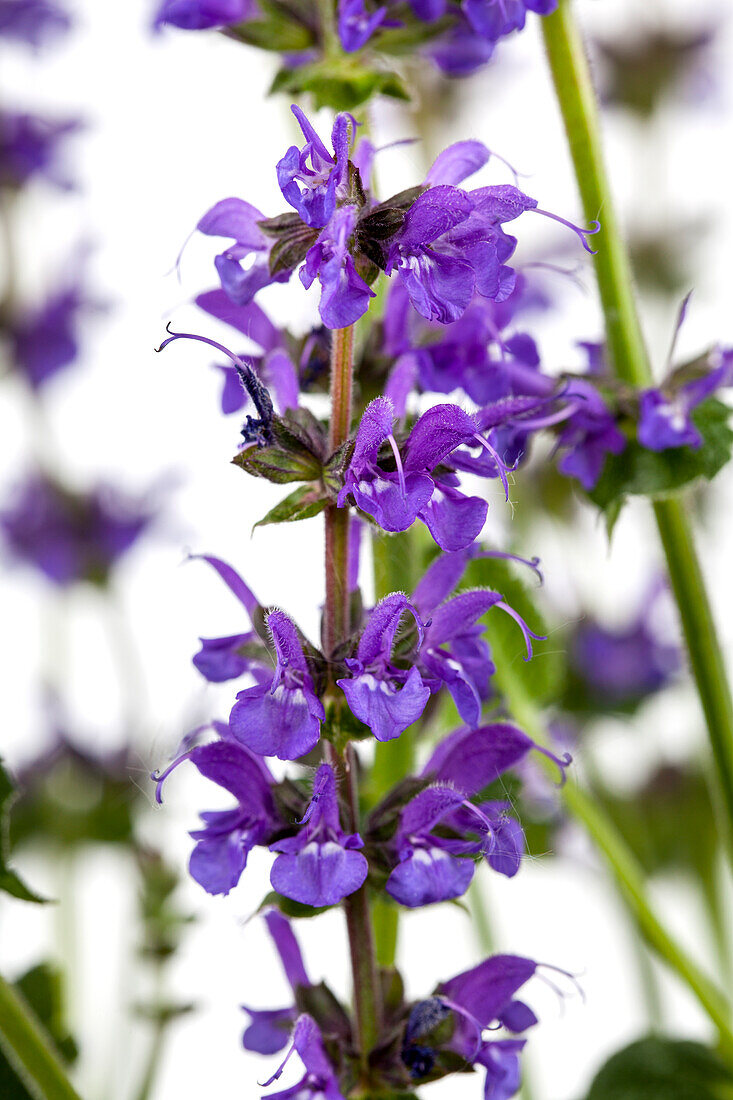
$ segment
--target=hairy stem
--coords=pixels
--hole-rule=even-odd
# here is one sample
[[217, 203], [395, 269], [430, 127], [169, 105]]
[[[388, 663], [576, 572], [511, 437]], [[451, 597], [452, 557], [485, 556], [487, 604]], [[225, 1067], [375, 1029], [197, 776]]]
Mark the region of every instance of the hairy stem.
[[[613, 874], [623, 899], [640, 932], [655, 953], [671, 968], [693, 993], [718, 1031], [721, 1050], [733, 1065], [733, 1032], [730, 1025], [730, 1008], [722, 992], [703, 972], [657, 916], [647, 895], [644, 874], [634, 855], [599, 802], [585, 791], [571, 778], [563, 787], [560, 795], [569, 814], [584, 826]], [[501, 641], [494, 635], [491, 641], [497, 668], [495, 678], [518, 724], [541, 746], [548, 747], [549, 739], [540, 714], [528, 698], [512, 668], [511, 655], [501, 651]], [[556, 777], [555, 765], [544, 757], [538, 757]]]
[[5, 979], [0, 976], [0, 1045], [14, 1069], [31, 1094], [39, 1100], [80, 1100], [79, 1096], [69, 1080], [49, 1038], [21, 996]]
[[[352, 968], [358, 1048], [365, 1078], [368, 1070], [368, 1055], [377, 1043], [381, 1026], [381, 997], [368, 889], [366, 885], [344, 899], [343, 906], [346, 918]], [[349, 634], [349, 509], [331, 505], [325, 511], [325, 539], [326, 591], [323, 634], [324, 649], [328, 659]], [[350, 430], [353, 375], [353, 328], [333, 330], [331, 361], [331, 415], [330, 442], [333, 451], [348, 439]], [[357, 759], [352, 745], [348, 745], [343, 756], [329, 743], [327, 753], [330, 763], [337, 768], [347, 799], [350, 832], [358, 832], [360, 823]]]
[[[654, 381], [638, 315], [629, 256], [616, 217], [603, 156], [597, 100], [582, 39], [572, 13], [571, 0], [561, 0], [557, 12], [541, 20], [548, 61], [567, 136], [586, 218], [601, 220], [602, 228], [595, 239], [598, 250], [594, 260], [605, 323], [609, 358], [618, 377], [636, 387], [648, 387]], [[709, 601], [688, 520], [678, 498], [655, 501], [654, 510], [715, 762], [715, 800], [722, 833], [728, 841], [729, 855], [733, 855], [733, 702]]]

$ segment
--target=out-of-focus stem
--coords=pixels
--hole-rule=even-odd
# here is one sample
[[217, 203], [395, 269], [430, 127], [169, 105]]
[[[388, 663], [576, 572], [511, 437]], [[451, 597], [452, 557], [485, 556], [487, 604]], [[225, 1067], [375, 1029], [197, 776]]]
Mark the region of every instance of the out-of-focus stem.
[[[636, 387], [649, 387], [654, 381], [638, 315], [629, 254], [616, 218], [602, 147], [598, 105], [582, 37], [573, 17], [571, 0], [560, 0], [557, 11], [541, 20], [547, 57], [569, 144], [577, 182], [587, 219], [600, 218], [602, 227], [595, 240], [597, 250], [594, 261], [605, 322], [609, 359], [617, 376]], [[693, 674], [704, 713], [715, 764], [715, 802], [721, 829], [728, 842], [728, 854], [733, 857], [733, 702], [711, 609], [688, 520], [678, 498], [655, 501], [654, 511], [682, 624]]]
[[[634, 855], [599, 802], [580, 787], [571, 776], [559, 793], [569, 814], [584, 826], [613, 874], [622, 896], [640, 932], [655, 953], [671, 968], [693, 993], [718, 1031], [721, 1051], [733, 1066], [733, 1034], [730, 1023], [730, 1006], [720, 989], [703, 972], [657, 916], [647, 895], [644, 874]], [[538, 745], [548, 747], [549, 740], [541, 715], [524, 691], [512, 668], [511, 655], [502, 652], [500, 640], [495, 634], [492, 638], [492, 649], [497, 668], [495, 679], [509, 705], [511, 713], [518, 723]], [[548, 768], [556, 776], [555, 764], [543, 757], [538, 757]]]
[[[414, 527], [404, 532], [390, 536], [375, 534], [372, 540], [375, 590], [375, 597], [379, 599], [394, 591], [401, 591], [410, 594], [414, 589], [418, 580], [418, 533]], [[415, 756], [414, 734], [412, 729], [407, 729], [398, 739], [385, 743], [377, 743], [369, 786], [370, 803], [375, 804], [401, 779], [413, 772]], [[397, 951], [400, 909], [395, 905], [378, 898], [373, 906], [377, 957], [380, 965], [387, 967], [394, 965]]]
[[21, 996], [5, 979], [0, 976], [0, 1045], [14, 1069], [31, 1094], [39, 1100], [80, 1100], [79, 1096], [69, 1080], [62, 1064], [52, 1046], [51, 1041]]
[[[352, 968], [358, 1049], [365, 1078], [368, 1070], [368, 1056], [378, 1040], [381, 1026], [381, 996], [368, 889], [365, 884], [359, 890], [345, 898], [343, 904], [347, 925]], [[327, 659], [347, 637], [349, 630], [349, 509], [330, 505], [325, 511], [325, 528], [326, 594], [324, 612], [323, 642]], [[333, 451], [348, 439], [350, 429], [353, 376], [353, 327], [332, 332], [331, 375], [331, 415], [330, 442]], [[360, 823], [357, 761], [353, 746], [349, 744], [342, 756], [331, 743], [326, 748], [328, 761], [337, 769], [347, 800], [350, 832], [358, 832]]]

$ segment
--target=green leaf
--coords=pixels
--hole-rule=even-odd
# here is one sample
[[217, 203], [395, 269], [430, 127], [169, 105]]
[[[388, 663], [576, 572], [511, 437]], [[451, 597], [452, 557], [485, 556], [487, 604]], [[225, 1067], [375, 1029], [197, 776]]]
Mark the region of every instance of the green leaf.
[[633, 438], [621, 454], [608, 456], [600, 479], [589, 495], [591, 499], [608, 514], [612, 525], [625, 498], [631, 495], [641, 495], [658, 498], [676, 493], [692, 482], [702, 478], [711, 480], [730, 459], [733, 445], [733, 431], [729, 428], [730, 408], [713, 397], [699, 406], [692, 414], [692, 419], [703, 439], [703, 445], [698, 449], [680, 447], [657, 452], [647, 450]]
[[312, 29], [297, 18], [287, 5], [273, 0], [260, 0], [258, 7], [263, 17], [238, 24], [229, 29], [228, 36], [262, 49], [280, 53], [298, 52], [307, 49], [315, 44], [315, 36]]
[[733, 1080], [733, 1074], [712, 1050], [697, 1042], [675, 1040], [650, 1036], [634, 1043], [611, 1056], [596, 1076], [585, 1100], [721, 1100]]
[[330, 107], [336, 110], [352, 110], [377, 94], [404, 100], [410, 99], [408, 93], [398, 74], [366, 68], [351, 56], [341, 56], [329, 58], [294, 69], [282, 69], [276, 74], [269, 93], [284, 92], [297, 96], [308, 92], [313, 98], [315, 108]]
[[12, 869], [8, 866], [7, 859], [9, 844], [8, 832], [9, 826], [9, 811], [16, 794], [14, 785], [0, 758], [0, 890], [4, 891], [21, 900], [41, 904], [48, 901], [29, 889]]
[[[62, 1060], [68, 1064], [73, 1063], [78, 1055], [78, 1048], [63, 1020], [62, 973], [52, 964], [42, 963], [30, 969], [15, 982], [14, 986], [49, 1036]], [[0, 1096], [5, 1100], [35, 1100], [35, 1093], [30, 1092], [23, 1081], [19, 1078], [0, 1047]]]
[[522, 683], [527, 696], [540, 707], [556, 699], [564, 677], [564, 660], [556, 639], [548, 634], [548, 626], [536, 603], [537, 581], [520, 579], [518, 570], [532, 579], [531, 571], [520, 564], [513, 565], [502, 559], [475, 559], [469, 565], [464, 578], [464, 587], [486, 587], [499, 592], [506, 603], [522, 617], [533, 632], [548, 636], [546, 641], [533, 641], [533, 658], [528, 662], [524, 660], [526, 654], [524, 641], [520, 629], [510, 616], [500, 609], [492, 608], [485, 617], [487, 639], [495, 652], [496, 660], [511, 660], [513, 673]]
[[329, 498], [323, 494], [322, 490], [319, 486], [305, 485], [297, 489], [276, 505], [260, 520], [255, 524], [255, 528], [260, 526], [288, 522], [292, 522], [307, 519], [320, 514], [329, 502]]
[[417, 47], [438, 37], [450, 27], [451, 19], [448, 17], [429, 23], [416, 22], [400, 27], [384, 29], [380, 31], [377, 42], [379, 52], [399, 56], [413, 54]]

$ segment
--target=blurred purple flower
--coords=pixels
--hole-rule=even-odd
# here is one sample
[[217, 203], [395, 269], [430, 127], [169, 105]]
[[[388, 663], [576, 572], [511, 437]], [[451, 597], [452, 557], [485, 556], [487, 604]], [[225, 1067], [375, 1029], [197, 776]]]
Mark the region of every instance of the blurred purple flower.
[[1, 111], [0, 116], [0, 186], [12, 188], [21, 187], [37, 176], [63, 189], [69, 189], [73, 186], [61, 167], [61, 145], [66, 137], [78, 131], [82, 124], [77, 120], [53, 120], [21, 112]]
[[257, 10], [255, 0], [164, 0], [157, 11], [153, 24], [156, 30], [165, 25], [172, 25], [185, 30], [199, 30], [232, 25], [243, 22], [252, 16]]
[[61, 37], [71, 27], [71, 17], [62, 7], [51, 0], [0, 0], [0, 39], [5, 38], [28, 45], [37, 50]]
[[137, 541], [153, 520], [155, 511], [150, 501], [126, 496], [110, 485], [100, 484], [86, 492], [71, 492], [43, 474], [33, 473], [18, 485], [0, 514], [0, 528], [13, 555], [38, 569], [52, 582], [64, 586], [82, 580], [104, 583], [114, 565]]
[[702, 444], [703, 440], [690, 415], [697, 406], [719, 389], [733, 385], [733, 349], [717, 353], [718, 365], [703, 376], [681, 385], [671, 393], [664, 387], [643, 392], [640, 399], [640, 413], [638, 427], [638, 438], [643, 447], [653, 451], [661, 451], [671, 448], [687, 446], [697, 450]]

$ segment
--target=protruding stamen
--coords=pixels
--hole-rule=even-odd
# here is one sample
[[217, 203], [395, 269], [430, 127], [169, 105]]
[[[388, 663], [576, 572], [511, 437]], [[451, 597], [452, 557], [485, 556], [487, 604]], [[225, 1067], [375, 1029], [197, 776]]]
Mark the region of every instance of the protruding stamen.
[[589, 254], [596, 255], [596, 250], [591, 249], [586, 238], [599, 232], [601, 228], [600, 222], [596, 219], [593, 223], [592, 228], [588, 229], [583, 228], [558, 215], [537, 207], [533, 212], [540, 214], [562, 224], [573, 231], [579, 239], [583, 247]]
[[567, 779], [566, 770], [573, 761], [571, 754], [566, 752], [560, 757], [549, 749], [543, 746], [535, 744], [535, 750], [546, 756], [549, 759], [558, 767], [560, 774], [560, 787], [564, 786]]
[[173, 341], [180, 339], [188, 339], [208, 344], [228, 357], [234, 365], [245, 390], [252, 400], [260, 417], [260, 422], [248, 417], [246, 427], [242, 433], [247, 441], [269, 441], [271, 434], [271, 427], [274, 416], [274, 407], [269, 392], [250, 365], [221, 344], [207, 337], [195, 334], [173, 332], [170, 321], [165, 327], [170, 334], [155, 350], [160, 352]]
[[520, 556], [508, 552], [504, 552], [496, 550], [480, 550], [470, 555], [475, 558], [495, 558], [515, 561], [528, 567], [533, 570], [537, 576], [541, 585], [544, 583], [544, 577], [539, 567], [540, 563], [540, 558], [535, 556], [531, 559], [526, 559]]
[[500, 600], [494, 606], [500, 608], [512, 617], [518, 624], [523, 634], [527, 650], [527, 655], [523, 660], [528, 661], [533, 657], [533, 651], [530, 639], [539, 640], [546, 640], [547, 636], [542, 636], [535, 633], [530, 629], [524, 620], [511, 606]]
[[191, 749], [178, 756], [161, 774], [154, 770], [150, 775], [151, 780], [156, 783], [155, 799], [158, 804], [162, 804], [162, 786], [164, 782], [174, 769], [181, 763], [191, 755], [192, 749]]

